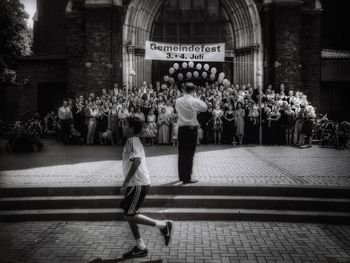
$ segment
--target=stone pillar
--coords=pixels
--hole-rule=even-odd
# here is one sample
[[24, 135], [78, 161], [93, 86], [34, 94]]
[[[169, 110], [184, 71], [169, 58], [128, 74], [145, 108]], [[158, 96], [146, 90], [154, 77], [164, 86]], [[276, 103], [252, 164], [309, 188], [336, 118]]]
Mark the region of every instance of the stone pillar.
[[303, 70], [302, 72], [303, 92], [308, 96], [308, 100], [318, 109], [320, 109], [320, 100], [321, 78], [321, 17], [322, 11], [321, 7], [316, 5], [312, 8], [304, 8], [302, 14], [302, 50], [301, 48], [302, 66]]
[[95, 92], [99, 93], [103, 88], [109, 89], [113, 87], [112, 73], [113, 69], [112, 56], [112, 7], [103, 5], [99, 6], [91, 5], [93, 6], [85, 5], [86, 29], [86, 63], [88, 63], [86, 78], [87, 80], [87, 88], [88, 92]]
[[302, 65], [300, 53], [301, 45], [301, 12], [302, 0], [274, 0], [274, 26], [275, 38], [274, 51], [275, 49], [274, 74], [275, 79], [274, 87], [276, 91], [279, 91], [279, 84], [284, 83], [287, 90], [292, 89], [299, 89], [302, 87], [301, 78]]
[[112, 74], [112, 82], [118, 84], [119, 88], [122, 88], [123, 80], [123, 26], [126, 12], [127, 8], [124, 6], [113, 6], [112, 15], [112, 45], [113, 49], [111, 54], [112, 58], [113, 69]]
[[274, 16], [272, 0], [265, 0], [261, 13], [262, 20], [262, 24], [263, 44], [264, 42], [263, 49], [264, 47], [263, 54], [264, 59], [263, 64], [263, 87], [267, 87], [270, 84], [274, 84], [274, 27]]

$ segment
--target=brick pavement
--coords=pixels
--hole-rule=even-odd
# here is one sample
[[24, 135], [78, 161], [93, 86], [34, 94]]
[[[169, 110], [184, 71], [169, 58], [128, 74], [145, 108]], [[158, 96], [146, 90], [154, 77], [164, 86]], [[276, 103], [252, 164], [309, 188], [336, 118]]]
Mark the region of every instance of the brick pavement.
[[[165, 247], [162, 237], [157, 229], [141, 226], [141, 233], [150, 251], [148, 257], [134, 262], [288, 262], [350, 262], [350, 226], [287, 223], [251, 222], [213, 222], [202, 221], [198, 222], [176, 222], [172, 243], [170, 247]], [[4, 263], [25, 262], [29, 263], [54, 262], [87, 262], [100, 258], [105, 262], [118, 262], [118, 258], [133, 245], [131, 233], [125, 222], [26, 222], [22, 223], [0, 223], [0, 232], [3, 238], [0, 239], [0, 261]]]
[[[286, 184], [343, 185], [350, 185], [350, 150], [323, 149], [317, 146], [307, 149], [299, 149], [291, 147], [277, 146], [250, 146], [236, 147], [221, 145], [209, 145], [207, 146], [199, 146], [196, 154], [194, 168], [194, 177], [204, 183], [257, 184]], [[44, 140], [45, 146], [44, 151], [37, 153], [1, 153], [0, 158], [0, 186], [18, 186], [49, 185], [53, 186], [72, 185], [109, 185], [120, 184], [123, 179], [121, 167], [121, 147], [103, 146], [68, 146], [59, 144], [51, 140]], [[160, 184], [173, 182], [177, 180], [177, 148], [169, 146], [146, 147], [147, 161], [153, 184]]]

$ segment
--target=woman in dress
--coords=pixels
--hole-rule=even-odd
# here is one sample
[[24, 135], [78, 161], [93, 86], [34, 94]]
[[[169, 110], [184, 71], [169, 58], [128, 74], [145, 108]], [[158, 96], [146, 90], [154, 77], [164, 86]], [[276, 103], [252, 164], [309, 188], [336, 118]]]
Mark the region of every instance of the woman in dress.
[[213, 127], [214, 143], [216, 144], [220, 144], [221, 142], [221, 137], [223, 130], [223, 123], [221, 117], [223, 116], [223, 112], [220, 108], [220, 106], [218, 103], [215, 107], [215, 108], [212, 113], [213, 117], [212, 119], [213, 123]]
[[114, 146], [117, 142], [118, 134], [118, 115], [117, 104], [115, 103], [113, 103], [111, 110], [110, 108], [109, 121], [109, 127], [111, 131], [112, 146], [113, 144]]
[[[301, 141], [304, 142], [305, 142], [305, 137], [309, 138], [308, 139], [308, 145], [305, 145], [304, 147], [312, 147], [313, 134], [314, 130], [315, 121], [316, 115], [313, 106], [310, 105], [306, 107], [306, 115], [304, 119], [304, 123], [301, 130], [301, 134], [300, 137], [302, 137]], [[302, 147], [303, 147], [303, 145], [301, 145]]]
[[167, 108], [163, 107], [160, 112], [160, 113], [158, 117], [158, 144], [169, 144], [169, 136], [170, 128], [169, 130], [170, 124], [170, 120], [167, 114], [166, 113], [166, 109]]
[[177, 144], [178, 138], [178, 118], [177, 113], [174, 113], [171, 118], [172, 130], [172, 140], [173, 146], [177, 146], [178, 142]]
[[119, 127], [118, 133], [119, 137], [117, 142], [122, 144], [124, 140], [124, 128], [126, 127], [127, 123], [126, 124], [126, 119], [129, 115], [127, 110], [125, 107], [121, 107], [118, 113], [118, 129]]
[[147, 116], [147, 120], [145, 128], [145, 141], [146, 145], [154, 145], [154, 139], [155, 139], [157, 135], [157, 131], [156, 116], [153, 109], [150, 109]]
[[[240, 102], [237, 103], [237, 108], [235, 112], [235, 122], [236, 130], [235, 137], [237, 137], [238, 141], [238, 144], [242, 144], [244, 136], [244, 128], [245, 122], [244, 124], [245, 111], [242, 107], [242, 103]], [[233, 139], [235, 140], [235, 138]]]
[[89, 145], [94, 143], [94, 138], [96, 127], [97, 120], [96, 119], [98, 115], [98, 109], [96, 105], [92, 102], [89, 102], [88, 108], [89, 112], [88, 119], [88, 127], [87, 138], [86, 143]]
[[225, 113], [224, 118], [224, 126], [223, 133], [225, 142], [234, 144], [233, 138], [234, 136], [235, 122], [235, 118], [232, 104], [230, 104], [228, 105], [228, 109]]
[[271, 130], [272, 144], [278, 145], [281, 141], [281, 132], [280, 134], [281, 126], [281, 121], [280, 123], [281, 118], [281, 114], [279, 111], [279, 107], [275, 106], [274, 106], [270, 114], [269, 118]]
[[105, 103], [102, 107], [101, 105], [100, 111], [98, 124], [99, 140], [101, 145], [106, 144], [106, 140], [102, 138], [102, 134], [106, 132], [107, 132], [108, 127], [109, 109], [108, 104]]
[[294, 127], [295, 117], [295, 112], [291, 109], [291, 105], [288, 104], [287, 108], [285, 111], [285, 135], [286, 145], [292, 145], [293, 127]]

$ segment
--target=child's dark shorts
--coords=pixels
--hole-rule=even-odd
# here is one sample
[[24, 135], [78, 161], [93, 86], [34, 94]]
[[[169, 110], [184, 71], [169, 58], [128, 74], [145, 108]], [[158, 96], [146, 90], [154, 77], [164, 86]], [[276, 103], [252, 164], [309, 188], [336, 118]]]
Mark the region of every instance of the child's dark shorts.
[[140, 185], [136, 186], [131, 186], [126, 188], [125, 195], [124, 199], [121, 201], [120, 206], [124, 211], [125, 216], [126, 215], [134, 215], [138, 213], [138, 210], [142, 204], [150, 188], [150, 185]]

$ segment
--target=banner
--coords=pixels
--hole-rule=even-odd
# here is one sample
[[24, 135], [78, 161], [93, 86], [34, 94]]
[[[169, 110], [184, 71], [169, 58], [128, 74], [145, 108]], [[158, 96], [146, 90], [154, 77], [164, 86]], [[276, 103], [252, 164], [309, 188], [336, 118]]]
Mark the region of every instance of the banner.
[[186, 61], [203, 61], [224, 62], [225, 56], [225, 43], [209, 44], [177, 44], [163, 43], [150, 41], [146, 41], [145, 54], [145, 59], [149, 60]]

